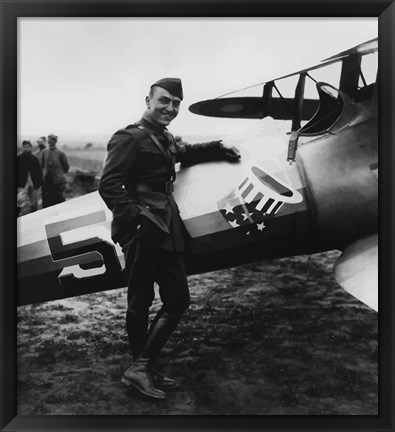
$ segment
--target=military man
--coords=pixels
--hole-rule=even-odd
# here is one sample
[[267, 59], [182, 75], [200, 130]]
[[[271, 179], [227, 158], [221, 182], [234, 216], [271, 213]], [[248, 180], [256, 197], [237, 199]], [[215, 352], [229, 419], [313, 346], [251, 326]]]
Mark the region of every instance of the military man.
[[[166, 390], [177, 388], [179, 384], [174, 380], [158, 373], [153, 367], [153, 363], [176, 327], [182, 315], [189, 306], [190, 298], [183, 256], [186, 234], [177, 205], [172, 195], [176, 161], [186, 165], [194, 164], [210, 160], [223, 160], [236, 161], [241, 157], [237, 149], [227, 147], [220, 141], [192, 145], [188, 144], [180, 145], [166, 128], [178, 114], [183, 95], [181, 80], [177, 78], [165, 78], [153, 83], [146, 99], [146, 109], [141, 120], [118, 131], [112, 136], [107, 148], [107, 157], [99, 186], [99, 194], [113, 213], [112, 238], [121, 245], [124, 254], [128, 288], [127, 300], [126, 327], [134, 362], [123, 375], [122, 382], [134, 387], [142, 393], [156, 399], [164, 399]], [[158, 283], [162, 306], [148, 329], [149, 308], [154, 298], [154, 282]]]
[[47, 140], [49, 149], [44, 149], [41, 158], [43, 173], [42, 200], [44, 208], [60, 203], [65, 201], [64, 193], [66, 188], [66, 178], [65, 174], [69, 171], [69, 165], [67, 157], [65, 153], [56, 147], [58, 138], [55, 134], [49, 134]]
[[24, 140], [22, 144], [23, 151], [17, 158], [17, 216], [21, 216], [37, 210], [42, 180], [42, 173], [39, 161], [32, 153], [32, 142]]
[[42, 137], [41, 137], [36, 141], [38, 146], [38, 149], [34, 154], [40, 162], [40, 165], [42, 165], [42, 159], [43, 151], [45, 150], [46, 146], [46, 137], [44, 136]]

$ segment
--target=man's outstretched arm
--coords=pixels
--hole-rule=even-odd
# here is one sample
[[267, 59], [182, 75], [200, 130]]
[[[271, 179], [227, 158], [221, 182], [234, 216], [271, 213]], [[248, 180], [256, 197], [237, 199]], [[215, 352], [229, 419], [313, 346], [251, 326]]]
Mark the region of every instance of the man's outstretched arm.
[[177, 155], [177, 162], [181, 162], [182, 165], [187, 166], [197, 164], [204, 162], [226, 160], [230, 162], [237, 162], [241, 157], [239, 150], [233, 146], [229, 146], [223, 143], [222, 140], [211, 141], [211, 142], [196, 144], [183, 144], [176, 143]]

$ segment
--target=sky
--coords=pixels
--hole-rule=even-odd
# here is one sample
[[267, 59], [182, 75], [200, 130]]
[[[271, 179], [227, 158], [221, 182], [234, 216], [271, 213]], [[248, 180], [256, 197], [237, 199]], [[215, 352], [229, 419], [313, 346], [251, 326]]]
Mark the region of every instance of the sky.
[[[257, 84], [316, 63], [323, 59], [378, 36], [377, 18], [368, 18], [290, 18], [286, 19], [262, 18], [18, 18], [18, 136], [38, 136], [54, 133], [59, 136], [59, 143], [68, 136], [100, 136], [109, 137], [118, 129], [139, 120], [145, 108], [145, 98], [151, 84], [163, 77], [178, 77], [182, 79], [184, 96], [179, 115], [168, 128], [180, 136], [197, 135], [215, 135], [238, 128], [238, 120], [208, 118], [193, 114], [187, 109], [192, 103], [212, 98]], [[248, 90], [244, 95], [261, 94], [262, 85]]]

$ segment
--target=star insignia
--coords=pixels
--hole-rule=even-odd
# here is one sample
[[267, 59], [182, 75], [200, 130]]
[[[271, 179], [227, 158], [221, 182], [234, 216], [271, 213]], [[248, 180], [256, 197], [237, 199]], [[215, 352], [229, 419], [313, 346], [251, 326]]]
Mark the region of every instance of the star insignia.
[[236, 228], [240, 225], [235, 221], [229, 221], [229, 224], [234, 228]]
[[266, 227], [264, 223], [262, 222], [261, 224], [257, 224], [257, 229], [261, 231], [263, 231], [265, 227]]
[[248, 218], [248, 214], [244, 213], [241, 215], [244, 217], [243, 221], [247, 220]]
[[233, 207], [228, 203], [223, 210], [225, 211], [225, 216], [228, 213], [233, 213]]

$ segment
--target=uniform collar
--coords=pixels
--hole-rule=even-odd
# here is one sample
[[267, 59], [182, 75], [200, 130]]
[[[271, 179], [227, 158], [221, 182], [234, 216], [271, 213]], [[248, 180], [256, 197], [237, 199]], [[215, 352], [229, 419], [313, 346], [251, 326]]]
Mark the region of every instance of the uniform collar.
[[163, 132], [168, 132], [168, 131], [166, 127], [155, 122], [147, 112], [144, 112], [144, 113], [141, 120], [142, 125], [151, 129], [156, 132], [165, 133]]

